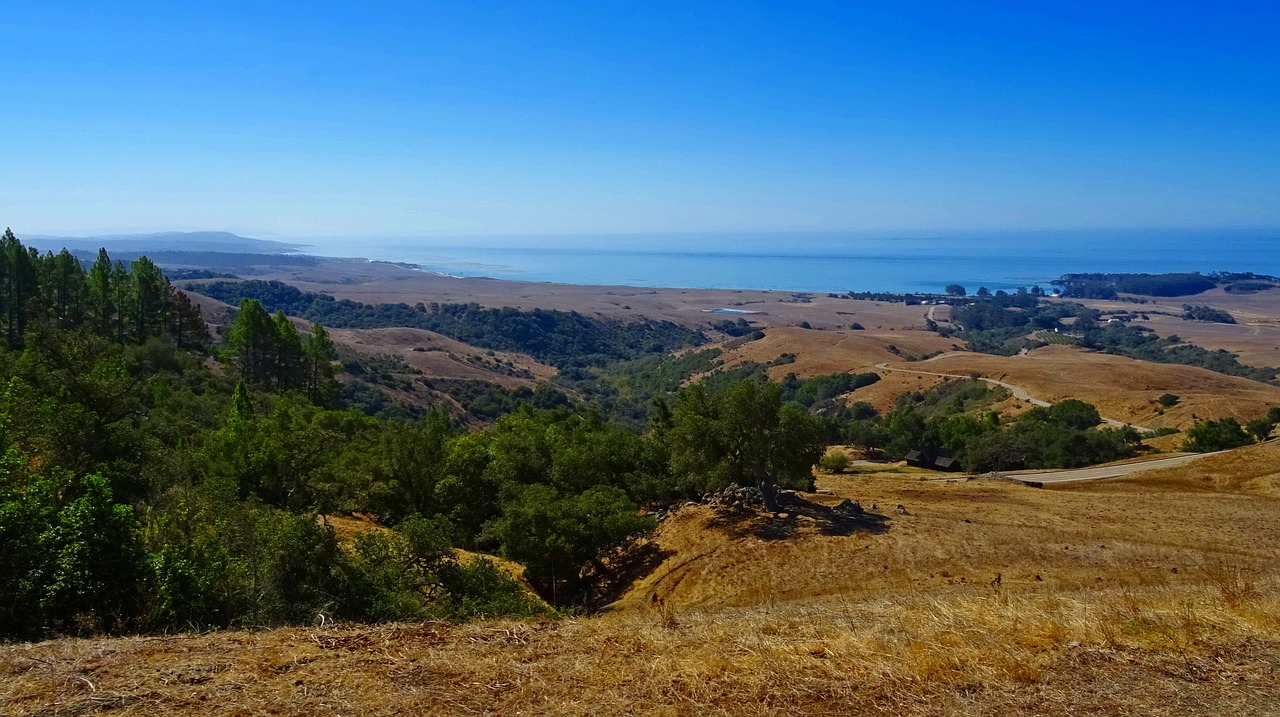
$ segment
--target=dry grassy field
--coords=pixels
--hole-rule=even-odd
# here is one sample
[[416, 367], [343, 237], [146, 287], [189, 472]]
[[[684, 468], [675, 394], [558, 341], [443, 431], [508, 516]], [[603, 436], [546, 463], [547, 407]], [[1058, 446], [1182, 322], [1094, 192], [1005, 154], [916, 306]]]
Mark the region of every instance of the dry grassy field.
[[319, 266], [274, 271], [253, 278], [288, 282], [305, 291], [323, 292], [341, 298], [370, 303], [422, 302], [459, 303], [473, 302], [489, 307], [541, 308], [573, 311], [616, 318], [651, 317], [699, 327], [734, 316], [705, 312], [712, 309], [723, 308], [754, 312], [743, 317], [765, 327], [797, 326], [802, 320], [819, 329], [847, 328], [855, 320], [870, 329], [923, 327], [927, 307], [891, 303], [829, 298], [826, 294], [799, 294], [785, 291], [719, 290], [572, 285], [444, 276], [413, 270], [399, 265], [348, 260], [323, 260]]
[[[1244, 420], [1264, 415], [1270, 405], [1280, 404], [1280, 387], [1221, 374], [1195, 367], [1151, 363], [1064, 346], [1047, 346], [1020, 356], [1006, 357], [966, 352], [949, 353], [924, 362], [902, 362], [891, 364], [895, 368], [962, 375], [977, 374], [1027, 388], [1033, 397], [1051, 402], [1074, 398], [1095, 404], [1103, 415], [1141, 426], [1186, 428], [1199, 419], [1232, 416]], [[1155, 400], [1165, 392], [1180, 396], [1180, 402], [1172, 408], [1162, 409]]]
[[[940, 481], [938, 475], [896, 465], [857, 464], [853, 473], [819, 476], [819, 493], [796, 495], [778, 514], [691, 504], [673, 512], [637, 551], [650, 567], [602, 614], [533, 622], [491, 621], [468, 624], [321, 625], [272, 630], [0, 645], [0, 714], [44, 715], [133, 714], [748, 715], [1009, 715], [1280, 715], [1280, 444], [1272, 442], [1124, 478], [1038, 489], [1005, 481]], [[643, 315], [701, 327], [728, 317], [705, 309], [741, 308], [767, 335], [725, 352], [725, 366], [794, 354], [796, 361], [771, 368], [772, 377], [876, 370], [883, 380], [851, 395], [886, 411], [904, 391], [925, 389], [943, 379], [914, 371], [983, 376], [1016, 384], [1046, 402], [1075, 397], [1096, 404], [1104, 415], [1145, 426], [1186, 428], [1198, 418], [1255, 417], [1280, 402], [1280, 388], [1185, 366], [1153, 364], [1056, 345], [1009, 358], [955, 351], [954, 341], [923, 330], [929, 307], [770, 292], [582, 287], [433, 276], [394, 265], [336, 261], [264, 276], [363, 302], [475, 301], [483, 305], [573, 310], [615, 318]], [[1280, 366], [1280, 291], [1241, 296], [1219, 293], [1150, 303], [1088, 302], [1104, 310], [1148, 312], [1156, 332], [1239, 353], [1245, 363]], [[552, 370], [517, 354], [491, 356], [428, 331], [334, 331], [340, 343], [359, 352], [394, 355], [433, 376], [473, 377], [510, 383], [546, 379]], [[1182, 303], [1208, 304], [1234, 312], [1240, 325], [1205, 324], [1177, 319]], [[533, 378], [514, 378], [486, 361], [511, 361]], [[831, 509], [847, 497], [867, 512], [853, 516]], [[1154, 400], [1165, 392], [1179, 395], [1178, 405], [1161, 410]], [[367, 530], [368, 522], [331, 518], [343, 530]], [[1168, 436], [1161, 447], [1173, 448], [1183, 437]]]
[[[1187, 428], [1198, 419], [1232, 416], [1246, 421], [1280, 402], [1280, 389], [1191, 367], [1147, 363], [1054, 345], [1014, 358], [958, 352], [924, 366], [913, 360], [954, 351], [961, 344], [925, 330], [925, 319], [933, 309], [944, 320], [948, 309], [783, 292], [582, 286], [456, 278], [429, 274], [397, 265], [326, 259], [319, 266], [276, 271], [261, 278], [284, 280], [304, 289], [365, 302], [474, 301], [483, 305], [572, 310], [614, 318], [646, 316], [703, 328], [732, 316], [705, 312], [718, 307], [756, 312], [743, 317], [766, 329], [766, 339], [745, 344], [725, 354], [726, 367], [745, 360], [770, 361], [785, 353], [795, 354], [795, 362], [771, 369], [775, 378], [793, 370], [802, 377], [844, 371], [871, 371], [881, 361], [902, 368], [966, 375], [973, 373], [1026, 387], [1035, 398], [1053, 402], [1072, 397], [1096, 404], [1104, 415], [1141, 426]], [[1085, 301], [1104, 311], [1146, 312], [1148, 320], [1137, 320], [1163, 336], [1173, 334], [1210, 349], [1223, 348], [1240, 354], [1243, 363], [1280, 366], [1280, 290], [1241, 295], [1216, 290], [1192, 297], [1152, 300], [1147, 303]], [[399, 333], [386, 333], [374, 342], [342, 336], [344, 345], [366, 352], [368, 344], [403, 358], [432, 375], [480, 378], [487, 370], [464, 350], [414, 356], [409, 352], [423, 342]], [[861, 390], [856, 397], [885, 411], [905, 391], [926, 389], [940, 378], [882, 371], [882, 382]], [[1184, 303], [1208, 304], [1231, 311], [1240, 323], [1232, 326], [1179, 319]], [[1153, 401], [1163, 393], [1174, 393], [1182, 399], [1177, 406], [1163, 411]], [[542, 366], [529, 366], [538, 380], [548, 375]], [[532, 363], [527, 357], [506, 357], [520, 364]], [[866, 330], [848, 329], [856, 321]], [[798, 328], [805, 321], [812, 329]]]
[[[1263, 367], [1280, 367], [1280, 291], [1272, 290], [1249, 294], [1233, 294], [1217, 289], [1199, 295], [1174, 299], [1152, 299], [1151, 303], [1138, 305], [1127, 302], [1086, 300], [1081, 303], [1105, 312], [1136, 312], [1148, 318], [1135, 320], [1134, 325], [1151, 328], [1160, 337], [1175, 335], [1188, 342], [1213, 350], [1223, 349], [1237, 354], [1242, 364]], [[1237, 324], [1226, 324], [1183, 320], [1183, 304], [1208, 305], [1231, 312]]]
[[422, 371], [424, 376], [486, 381], [506, 386], [529, 385], [550, 379], [556, 372], [553, 367], [543, 364], [524, 354], [512, 352], [486, 351], [427, 330], [407, 328], [389, 328], [385, 329], [332, 329], [329, 333], [336, 343], [362, 354], [391, 357]]
[[[966, 714], [1265, 715], [1280, 709], [1280, 446], [1267, 444], [1125, 479], [1038, 489], [998, 482], [933, 482], [927, 474], [895, 467], [819, 479], [824, 495], [803, 495], [781, 515], [690, 506], [667, 519], [649, 547], [664, 559], [605, 615], [548, 621], [340, 626], [99, 640], [62, 640], [0, 648], [0, 713], [9, 714], [612, 714]], [[844, 496], [860, 500], [870, 515], [846, 520], [827, 509]]]

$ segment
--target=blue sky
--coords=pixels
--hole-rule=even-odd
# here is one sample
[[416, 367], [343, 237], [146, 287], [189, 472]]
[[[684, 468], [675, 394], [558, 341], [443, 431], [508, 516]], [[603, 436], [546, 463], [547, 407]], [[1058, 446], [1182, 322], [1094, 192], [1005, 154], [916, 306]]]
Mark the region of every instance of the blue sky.
[[350, 3], [10, 3], [0, 10], [0, 159], [0, 221], [22, 234], [221, 229], [259, 236], [486, 234], [812, 230], [895, 231], [1154, 226], [1280, 226], [1280, 7], [1275, 3], [958, 3], [928, 3]]

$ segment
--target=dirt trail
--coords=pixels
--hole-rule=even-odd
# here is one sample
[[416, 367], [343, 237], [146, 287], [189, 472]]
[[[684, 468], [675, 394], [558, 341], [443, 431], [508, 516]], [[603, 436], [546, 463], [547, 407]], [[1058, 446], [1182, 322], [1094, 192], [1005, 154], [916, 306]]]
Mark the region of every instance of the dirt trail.
[[[978, 376], [978, 380], [1007, 389], [1015, 398], [1045, 408], [1052, 407], [1052, 403], [1033, 397], [1025, 388], [1000, 380]], [[887, 371], [891, 371], [949, 378], [966, 379], [972, 376], [894, 367], [884, 362], [876, 364], [876, 368]], [[1130, 427], [1143, 431], [1149, 431], [1149, 428], [1102, 416], [1102, 421], [1109, 426], [1117, 428]], [[929, 362], [936, 361], [952, 354], [941, 354], [925, 360]]]

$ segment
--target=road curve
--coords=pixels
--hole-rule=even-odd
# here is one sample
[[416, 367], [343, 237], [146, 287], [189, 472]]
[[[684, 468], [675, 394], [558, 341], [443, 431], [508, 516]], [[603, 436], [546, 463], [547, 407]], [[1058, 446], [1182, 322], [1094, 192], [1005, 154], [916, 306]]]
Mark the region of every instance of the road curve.
[[1149, 460], [1115, 465], [1051, 471], [1034, 473], [1030, 472], [1018, 472], [1002, 473], [1001, 478], [1044, 484], [1099, 480], [1126, 476], [1146, 471], [1178, 466], [1226, 451], [1217, 452], [1181, 454]]
[[[1040, 407], [1049, 407], [1054, 404], [1033, 397], [1025, 388], [992, 378], [978, 377], [978, 380], [1007, 389], [1016, 398]], [[967, 379], [971, 376], [893, 367], [883, 362], [875, 365], [876, 368], [887, 371], [893, 371], [948, 378]], [[1115, 428], [1132, 427], [1138, 430], [1147, 431], [1145, 427], [1127, 423], [1114, 419], [1102, 417], [1104, 423]]]

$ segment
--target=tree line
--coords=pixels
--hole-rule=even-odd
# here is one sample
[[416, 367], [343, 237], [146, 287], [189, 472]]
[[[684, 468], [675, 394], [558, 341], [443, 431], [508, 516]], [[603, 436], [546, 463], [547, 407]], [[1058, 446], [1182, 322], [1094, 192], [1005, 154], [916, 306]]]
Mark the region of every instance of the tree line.
[[[211, 342], [189, 300], [141, 257], [127, 268], [105, 257], [89, 268], [32, 253], [6, 238], [4, 276], [6, 329], [0, 356], [0, 638], [304, 623], [317, 619], [384, 620], [542, 614], [597, 605], [630, 543], [655, 527], [645, 509], [668, 505], [735, 482], [806, 488], [822, 442], [817, 422], [801, 407], [784, 401], [781, 386], [745, 381], [718, 387], [696, 384], [655, 405], [652, 421], [639, 430], [615, 425], [586, 409], [520, 407], [482, 431], [465, 431], [438, 412], [413, 420], [380, 419], [343, 406], [323, 390], [333, 369], [331, 343], [317, 324], [302, 336], [288, 317], [246, 300], [220, 343]], [[501, 555], [524, 563], [534, 596], [492, 562], [454, 549]], [[343, 534], [325, 515], [371, 515], [357, 534]]]
[[119, 343], [143, 343], [154, 337], [163, 337], [183, 346], [198, 345], [207, 331], [202, 316], [186, 295], [174, 288], [155, 264], [145, 257], [138, 258], [129, 265], [111, 259], [103, 249], [88, 269], [69, 251], [39, 253], [36, 249], [25, 247], [9, 229], [0, 239], [0, 326], [5, 346], [10, 350], [23, 348], [29, 325], [42, 323], [61, 329], [84, 328]]
[[915, 450], [931, 460], [944, 455], [956, 460], [958, 466], [971, 473], [1040, 468], [1071, 468], [1118, 460], [1136, 455], [1142, 437], [1133, 427], [1105, 428], [1095, 406], [1072, 398], [1046, 408], [1036, 407], [1010, 418], [989, 409], [992, 405], [1007, 398], [1007, 392], [977, 380], [958, 379], [942, 383], [924, 392], [910, 392], [900, 397], [894, 410], [881, 417], [869, 408], [843, 426], [845, 442], [892, 459], [900, 459]]
[[597, 366], [650, 354], [659, 354], [705, 342], [703, 334], [668, 321], [614, 321], [586, 316], [577, 312], [540, 309], [523, 311], [511, 307], [488, 308], [473, 304], [367, 304], [301, 290], [279, 281], [216, 281], [193, 285], [192, 290], [234, 305], [247, 298], [259, 301], [263, 306], [334, 328], [372, 328], [405, 327], [427, 329], [481, 348], [524, 353], [562, 369]]

